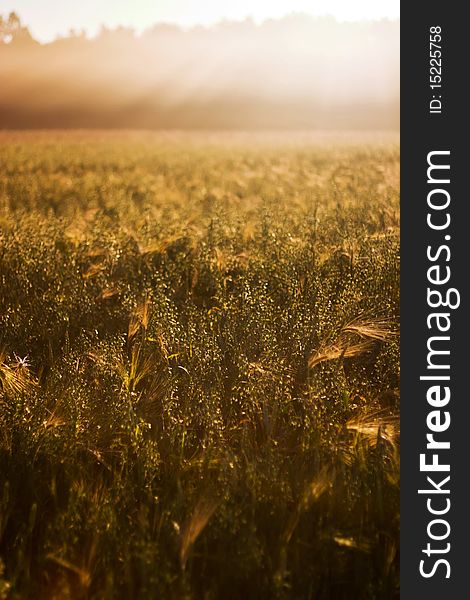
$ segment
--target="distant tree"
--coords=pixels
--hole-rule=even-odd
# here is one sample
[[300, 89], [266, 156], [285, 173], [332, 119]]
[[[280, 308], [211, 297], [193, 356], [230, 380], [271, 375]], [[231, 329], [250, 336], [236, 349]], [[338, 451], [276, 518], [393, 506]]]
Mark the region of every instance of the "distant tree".
[[7, 19], [0, 15], [0, 43], [5, 44], [14, 42], [17, 43], [32, 42], [34, 41], [27, 27], [22, 26], [20, 17], [15, 12], [11, 12]]
[[11, 12], [6, 20], [1, 14], [0, 17], [0, 41], [3, 43], [9, 43], [15, 36], [21, 28], [21, 22], [19, 16], [15, 12]]

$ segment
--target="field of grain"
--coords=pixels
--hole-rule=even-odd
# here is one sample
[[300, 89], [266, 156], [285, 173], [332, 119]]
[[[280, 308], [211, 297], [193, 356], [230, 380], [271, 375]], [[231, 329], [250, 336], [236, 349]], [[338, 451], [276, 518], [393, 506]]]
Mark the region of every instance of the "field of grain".
[[399, 152], [397, 139], [277, 135], [40, 132], [0, 134], [0, 599], [247, 599], [350, 600], [395, 598], [398, 592], [399, 530]]

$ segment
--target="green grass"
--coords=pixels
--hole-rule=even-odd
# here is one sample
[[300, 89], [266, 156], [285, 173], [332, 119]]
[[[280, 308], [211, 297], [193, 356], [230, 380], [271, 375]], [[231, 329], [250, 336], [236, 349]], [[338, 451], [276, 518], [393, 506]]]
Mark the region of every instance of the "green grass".
[[396, 141], [302, 137], [110, 133], [59, 133], [0, 133], [0, 597], [46, 599], [239, 599], [331, 599], [394, 598], [398, 589], [399, 511], [398, 390], [399, 249], [398, 148]]

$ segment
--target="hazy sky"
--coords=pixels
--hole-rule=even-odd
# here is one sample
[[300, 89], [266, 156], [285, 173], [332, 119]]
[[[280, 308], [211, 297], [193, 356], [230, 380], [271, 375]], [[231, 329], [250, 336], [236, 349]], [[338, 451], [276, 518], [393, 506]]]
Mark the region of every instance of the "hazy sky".
[[341, 20], [353, 20], [365, 18], [376, 19], [384, 17], [399, 18], [399, 0], [40, 0], [2, 0], [0, 4], [0, 12], [4, 14], [14, 10], [19, 14], [24, 24], [28, 25], [35, 38], [44, 41], [52, 40], [59, 34], [65, 34], [72, 28], [85, 29], [90, 33], [94, 34], [102, 23], [108, 26], [127, 25], [140, 30], [159, 22], [171, 22], [186, 26], [197, 24], [211, 24], [222, 19], [241, 19], [250, 16], [258, 21], [270, 18], [277, 18], [293, 12], [302, 12], [314, 15], [330, 14]]

